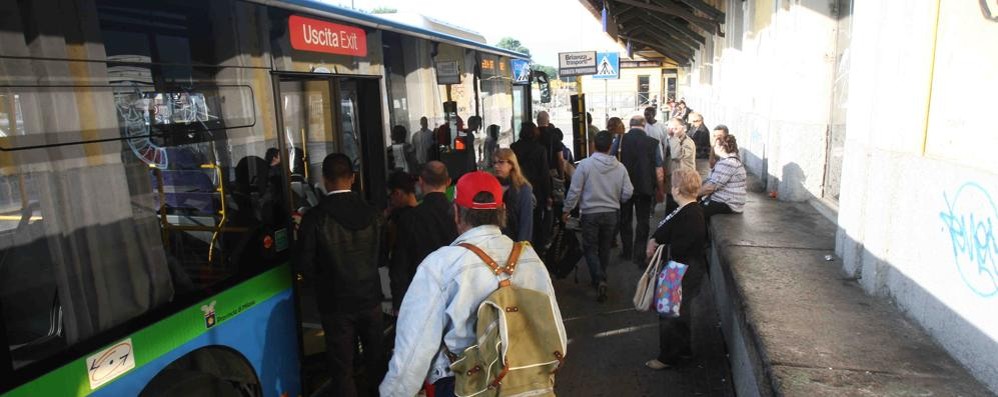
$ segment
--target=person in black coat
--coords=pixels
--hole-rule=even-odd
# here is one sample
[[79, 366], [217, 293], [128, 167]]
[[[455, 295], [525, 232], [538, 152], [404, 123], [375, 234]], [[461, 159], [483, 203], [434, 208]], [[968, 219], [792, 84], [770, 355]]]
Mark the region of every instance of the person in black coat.
[[296, 254], [296, 264], [302, 269], [307, 281], [313, 285], [326, 341], [326, 351], [333, 394], [339, 396], [369, 395], [372, 390], [365, 390], [354, 382], [354, 355], [358, 337], [363, 347], [365, 371], [368, 375], [368, 386], [377, 386], [387, 371], [386, 351], [383, 342], [383, 316], [381, 310], [382, 296], [378, 262], [384, 225], [380, 212], [364, 201], [362, 197], [350, 189], [356, 179], [350, 158], [341, 153], [327, 155], [323, 162], [322, 173], [328, 194], [303, 216]]
[[[631, 130], [622, 137], [620, 143], [620, 160], [627, 170], [634, 189], [631, 199], [622, 204], [620, 225], [621, 245], [621, 256], [626, 259], [630, 257], [637, 266], [643, 268], [645, 261], [644, 243], [648, 239], [650, 218], [655, 201], [661, 202], [664, 195], [664, 172], [662, 159], [658, 150], [658, 140], [648, 136], [643, 129], [645, 121], [643, 116], [634, 116], [630, 121]], [[636, 224], [632, 227], [632, 221], [636, 216]]]
[[667, 251], [671, 257], [662, 259], [666, 261], [670, 259], [688, 266], [687, 270], [682, 279], [682, 299], [680, 305], [679, 318], [660, 318], [659, 326], [660, 338], [660, 351], [658, 357], [647, 362], [645, 366], [656, 370], [665, 369], [675, 365], [682, 358], [692, 356], [690, 325], [692, 316], [692, 301], [698, 295], [703, 279], [707, 272], [707, 264], [705, 255], [706, 225], [703, 210], [696, 199], [700, 186], [700, 177], [694, 169], [682, 168], [672, 173], [671, 184], [671, 192], [679, 204], [678, 208], [671, 212], [659, 225], [652, 239], [647, 242], [646, 255], [651, 256], [659, 245], [667, 245]]
[[429, 254], [441, 247], [448, 245], [458, 237], [457, 229], [453, 219], [453, 209], [445, 193], [451, 181], [445, 164], [439, 161], [430, 161], [423, 168], [420, 174], [418, 183], [423, 194], [421, 203], [405, 213], [398, 219], [396, 231], [397, 243], [391, 259], [389, 269], [390, 282], [394, 310], [398, 310], [419, 265]]
[[547, 151], [545, 147], [538, 142], [538, 128], [533, 122], [525, 122], [521, 124], [520, 139], [510, 146], [519, 160], [523, 174], [531, 184], [536, 201], [534, 209], [534, 224], [533, 243], [539, 251], [545, 242], [538, 234], [538, 228], [542, 223], [544, 211], [551, 207], [552, 200], [552, 190]]

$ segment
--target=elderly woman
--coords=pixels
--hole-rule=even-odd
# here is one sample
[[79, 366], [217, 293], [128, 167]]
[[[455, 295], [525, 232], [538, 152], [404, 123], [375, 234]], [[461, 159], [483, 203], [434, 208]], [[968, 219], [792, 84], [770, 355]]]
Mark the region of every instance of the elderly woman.
[[503, 233], [515, 241], [528, 241], [532, 240], [533, 222], [533, 211], [536, 204], [531, 185], [523, 175], [515, 153], [512, 149], [504, 148], [497, 150], [493, 156], [494, 174], [504, 189], [503, 200], [506, 207], [507, 222]]
[[714, 144], [713, 150], [718, 159], [711, 172], [710, 176], [700, 189], [699, 195], [703, 197], [702, 204], [704, 208], [705, 217], [709, 219], [712, 215], [719, 214], [741, 213], [746, 201], [746, 194], [747, 176], [745, 168], [740, 159], [738, 146], [734, 135], [726, 134], [718, 137]]
[[707, 265], [705, 254], [706, 224], [702, 209], [696, 200], [700, 185], [700, 177], [696, 170], [688, 168], [681, 168], [672, 173], [671, 184], [671, 191], [679, 206], [660, 223], [652, 238], [648, 241], [646, 254], [650, 259], [659, 245], [667, 245], [669, 259], [689, 266], [682, 280], [682, 299], [680, 307], [680, 316], [676, 318], [659, 318], [660, 349], [658, 357], [644, 363], [647, 367], [656, 370], [669, 368], [677, 364], [681, 358], [692, 356], [690, 329], [691, 320], [692, 300], [697, 296]]

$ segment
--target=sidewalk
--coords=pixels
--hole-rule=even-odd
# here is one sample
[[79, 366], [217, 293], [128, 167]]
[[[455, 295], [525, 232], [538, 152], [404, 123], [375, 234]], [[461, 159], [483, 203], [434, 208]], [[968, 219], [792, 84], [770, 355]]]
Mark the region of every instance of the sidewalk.
[[[695, 313], [692, 324], [694, 359], [685, 362], [674, 370], [653, 371], [643, 365], [658, 354], [658, 320], [654, 313], [635, 311], [631, 301], [636, 283], [643, 271], [629, 261], [618, 259], [619, 249], [614, 249], [611, 254], [611, 265], [607, 270], [609, 287], [608, 300], [604, 303], [597, 303], [595, 290], [589, 286], [589, 273], [584, 259], [578, 263], [578, 284], [573, 274], [562, 280], [553, 280], [569, 339], [567, 363], [557, 374], [556, 392], [559, 396], [614, 397], [649, 396], [665, 396], [672, 397], [695, 396], [734, 397], [730, 368], [710, 286], [705, 284], [698, 298], [694, 301]], [[653, 217], [653, 227], [665, 215], [659, 210]]]
[[779, 202], [758, 193], [750, 193], [744, 214], [716, 216], [712, 221], [711, 278], [723, 331], [730, 355], [735, 389], [739, 396], [781, 395], [798, 396], [988, 396], [990, 392], [885, 299], [868, 296], [856, 282], [843, 277], [840, 260], [833, 255], [836, 226], [807, 204]]

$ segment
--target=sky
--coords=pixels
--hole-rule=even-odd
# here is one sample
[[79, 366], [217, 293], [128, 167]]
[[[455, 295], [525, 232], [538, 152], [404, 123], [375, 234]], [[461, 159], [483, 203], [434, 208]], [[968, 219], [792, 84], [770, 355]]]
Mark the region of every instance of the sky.
[[558, 52], [581, 51], [625, 51], [602, 31], [600, 21], [585, 9], [579, 0], [504, 0], [500, 1], [468, 0], [320, 0], [328, 3], [348, 7], [353, 3], [354, 8], [369, 10], [379, 7], [396, 8], [399, 12], [417, 13], [477, 32], [483, 35], [490, 45], [495, 45], [503, 37], [509, 36], [518, 40], [531, 51], [533, 62], [557, 68], [557, 56]]

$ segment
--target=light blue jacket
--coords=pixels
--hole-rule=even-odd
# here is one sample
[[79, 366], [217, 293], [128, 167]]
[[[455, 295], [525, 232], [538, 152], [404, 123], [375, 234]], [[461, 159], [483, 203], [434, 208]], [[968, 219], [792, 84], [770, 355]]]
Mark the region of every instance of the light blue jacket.
[[[504, 274], [497, 277], [474, 253], [456, 244], [467, 242], [478, 246], [503, 267], [513, 247], [513, 241], [502, 234], [498, 227], [489, 225], [474, 228], [462, 234], [449, 246], [443, 247], [432, 253], [421, 263], [402, 302], [396, 327], [395, 351], [389, 365], [389, 371], [380, 386], [380, 396], [411, 397], [418, 392], [425, 380], [432, 383], [441, 378], [454, 375], [449, 368], [449, 359], [442, 353], [441, 342], [445, 343], [448, 349], [456, 354], [476, 343], [476, 324], [478, 306], [486, 297], [497, 289], [499, 281], [509, 277]], [[523, 250], [512, 278], [512, 286], [537, 290], [550, 296], [562, 339], [567, 341], [560, 311], [548, 271], [531, 246]]]

